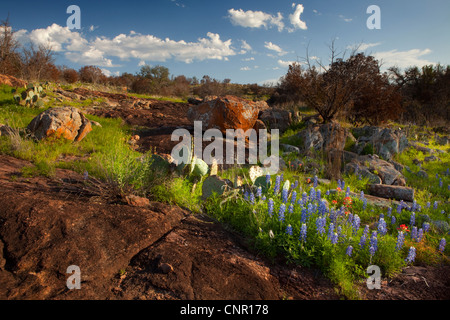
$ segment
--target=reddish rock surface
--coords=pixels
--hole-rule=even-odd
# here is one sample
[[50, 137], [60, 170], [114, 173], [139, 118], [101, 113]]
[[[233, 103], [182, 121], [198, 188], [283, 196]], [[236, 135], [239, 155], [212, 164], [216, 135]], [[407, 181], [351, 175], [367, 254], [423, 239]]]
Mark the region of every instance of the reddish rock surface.
[[56, 139], [63, 138], [74, 141], [81, 141], [92, 129], [90, 121], [86, 118], [82, 112], [75, 108], [71, 107], [63, 107], [61, 108], [51, 108], [40, 114], [31, 121], [27, 128], [38, 140], [51, 137]]
[[27, 86], [27, 82], [23, 80], [13, 77], [14, 76], [0, 74], [0, 85], [7, 85], [13, 87], [25, 87]]
[[258, 103], [233, 96], [226, 96], [217, 98], [192, 107], [188, 112], [188, 119], [192, 121], [202, 121], [204, 130], [214, 128], [221, 130], [224, 134], [227, 129], [241, 129], [245, 131], [253, 128], [256, 122], [261, 107], [262, 107], [261, 103]]

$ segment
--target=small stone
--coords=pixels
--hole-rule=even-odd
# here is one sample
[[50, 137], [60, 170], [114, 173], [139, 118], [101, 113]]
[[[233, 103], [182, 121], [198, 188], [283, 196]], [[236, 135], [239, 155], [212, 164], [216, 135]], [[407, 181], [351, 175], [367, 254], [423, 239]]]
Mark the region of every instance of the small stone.
[[167, 263], [163, 263], [159, 266], [159, 270], [160, 269], [162, 273], [167, 274], [168, 274], [174, 271], [173, 267], [169, 264]]
[[146, 198], [139, 197], [134, 195], [129, 195], [131, 196], [126, 196], [126, 200], [129, 205], [137, 207], [144, 207], [149, 205], [150, 204], [150, 200]]

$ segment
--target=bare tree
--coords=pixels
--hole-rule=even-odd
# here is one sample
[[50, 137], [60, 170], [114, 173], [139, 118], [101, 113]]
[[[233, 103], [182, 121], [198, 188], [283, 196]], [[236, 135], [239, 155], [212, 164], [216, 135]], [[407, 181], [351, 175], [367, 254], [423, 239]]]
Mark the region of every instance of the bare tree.
[[16, 75], [20, 67], [20, 57], [17, 51], [20, 46], [18, 42], [14, 39], [14, 32], [11, 27], [9, 23], [9, 16], [6, 20], [1, 22], [0, 29], [0, 73], [3, 74]]
[[23, 78], [25, 78], [34, 81], [40, 81], [43, 79], [48, 79], [53, 77], [49, 74], [54, 68], [54, 53], [51, 47], [52, 46], [40, 44], [37, 49], [33, 43], [31, 43], [28, 48], [23, 48], [22, 61], [22, 66]]

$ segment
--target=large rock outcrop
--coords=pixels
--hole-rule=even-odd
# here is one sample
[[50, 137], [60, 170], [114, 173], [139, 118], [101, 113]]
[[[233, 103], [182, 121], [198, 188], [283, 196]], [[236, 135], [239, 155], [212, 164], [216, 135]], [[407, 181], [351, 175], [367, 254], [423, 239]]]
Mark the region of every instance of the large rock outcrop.
[[259, 115], [259, 119], [270, 129], [278, 129], [281, 133], [285, 132], [292, 123], [292, 114], [286, 110], [270, 108], [266, 108], [265, 110], [261, 111]]
[[56, 139], [63, 138], [73, 141], [81, 141], [92, 129], [91, 123], [84, 115], [84, 114], [77, 109], [72, 107], [64, 107], [60, 108], [52, 108], [47, 110], [40, 114], [31, 121], [27, 128], [34, 136], [36, 139], [40, 140], [51, 137]]
[[408, 147], [408, 141], [405, 133], [400, 129], [394, 129], [371, 126], [356, 128], [352, 130], [353, 135], [358, 138], [354, 148], [357, 153], [361, 154], [368, 145], [372, 145], [373, 152], [377, 154], [381, 157], [386, 160], [392, 159], [393, 155], [400, 153]]
[[228, 95], [226, 96], [216, 98], [191, 107], [188, 112], [187, 116], [190, 121], [201, 121], [204, 130], [214, 128], [218, 129], [225, 133], [227, 129], [241, 129], [245, 131], [253, 128], [257, 120], [260, 110], [266, 108], [267, 104], [263, 101], [255, 102], [233, 96]]
[[337, 150], [342, 151], [344, 148], [346, 140], [348, 134], [348, 130], [344, 128], [337, 122], [332, 122], [330, 123], [310, 126], [303, 130], [298, 133], [297, 136], [303, 143], [299, 147], [305, 151], [312, 149], [319, 151], [323, 151], [327, 152], [331, 150]]
[[360, 174], [364, 177], [368, 178], [372, 184], [381, 184], [390, 185], [405, 186], [406, 184], [403, 174], [397, 170], [395, 166], [391, 163], [381, 159], [377, 156], [368, 155], [355, 158], [345, 165], [345, 172], [349, 173]]
[[21, 87], [25, 88], [27, 86], [27, 82], [23, 80], [13, 77], [14, 76], [0, 74], [0, 85], [7, 85], [11, 87]]

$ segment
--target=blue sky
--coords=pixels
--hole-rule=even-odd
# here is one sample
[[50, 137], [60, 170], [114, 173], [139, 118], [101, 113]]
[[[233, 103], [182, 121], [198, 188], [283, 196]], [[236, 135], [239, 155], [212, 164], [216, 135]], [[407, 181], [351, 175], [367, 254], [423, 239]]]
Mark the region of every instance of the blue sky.
[[[204, 74], [220, 80], [228, 78], [237, 83], [254, 83], [275, 82], [286, 73], [289, 63], [305, 57], [308, 43], [310, 56], [328, 64], [329, 52], [328, 46], [334, 38], [338, 51], [344, 51], [360, 43], [361, 51], [371, 54], [383, 62], [384, 67], [396, 65], [403, 69], [410, 65], [421, 65], [435, 63], [450, 64], [450, 0], [411, 1], [399, 0], [380, 1], [374, 0], [313, 1], [305, 0], [297, 2], [280, 0], [275, 1], [253, 0], [230, 1], [200, 0], [107, 1], [95, 0], [50, 1], [41, 0], [36, 7], [36, 1], [22, 0], [20, 6], [10, 1], [1, 5], [0, 19], [5, 19], [9, 13], [11, 25], [16, 32], [17, 39], [23, 43], [50, 44], [57, 55], [56, 63], [77, 69], [84, 65], [98, 65], [106, 74], [136, 73], [143, 64], [167, 66], [173, 75], [202, 78]], [[66, 12], [68, 5], [78, 5], [81, 11], [81, 30], [70, 30], [66, 27], [70, 15]], [[381, 12], [381, 30], [369, 30], [365, 22], [372, 15], [365, 12], [370, 5], [377, 5]]]

